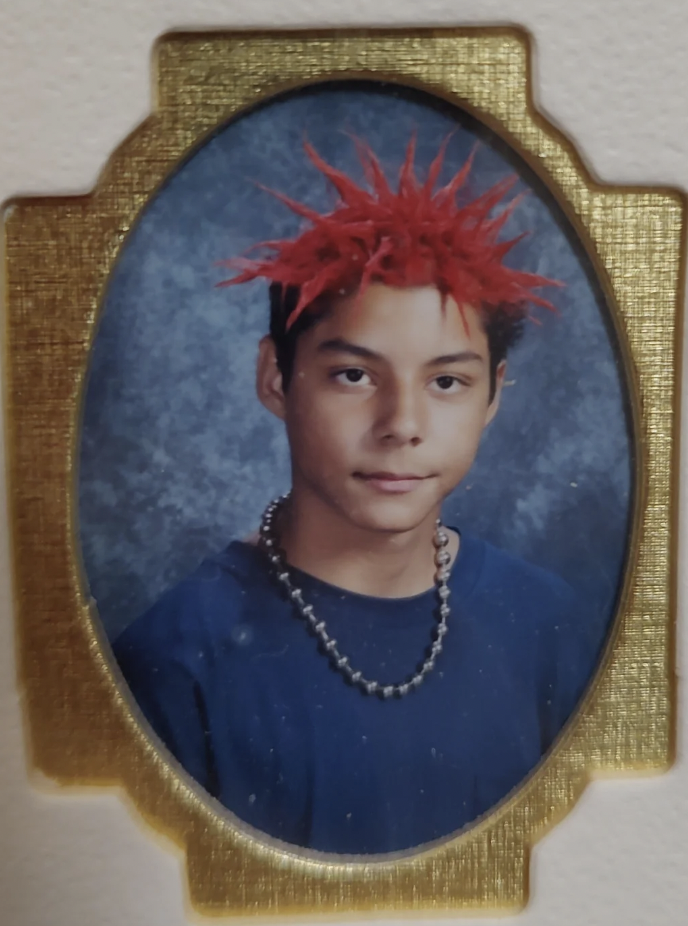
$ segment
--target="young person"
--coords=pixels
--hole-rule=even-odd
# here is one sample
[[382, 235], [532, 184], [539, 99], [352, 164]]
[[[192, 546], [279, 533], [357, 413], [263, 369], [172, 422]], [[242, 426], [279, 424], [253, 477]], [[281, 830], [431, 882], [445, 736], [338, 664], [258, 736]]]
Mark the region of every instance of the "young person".
[[370, 149], [357, 143], [371, 189], [364, 190], [305, 146], [314, 163], [336, 187], [341, 201], [326, 216], [281, 197], [312, 225], [293, 240], [267, 243], [273, 252], [262, 259], [228, 262], [241, 271], [228, 285], [263, 276], [270, 280], [271, 332], [260, 342], [256, 381], [259, 399], [286, 424], [293, 482], [289, 495], [268, 505], [258, 534], [208, 559], [119, 636], [113, 649], [129, 687], [152, 727], [187, 772], [241, 820], [289, 843], [337, 853], [377, 853], [414, 847], [455, 832], [492, 808], [533, 770], [569, 718], [594, 670], [596, 651], [586, 630], [586, 611], [565, 581], [438, 520], [443, 499], [466, 477], [484, 430], [498, 411], [508, 349], [520, 334], [529, 304], [550, 306], [533, 290], [553, 282], [503, 265], [512, 242], [499, 242], [499, 234], [514, 203], [493, 215], [509, 188], [507, 181], [460, 205], [471, 161], [444, 188], [434, 191], [443, 160], [443, 145], [422, 185], [415, 178], [411, 143], [394, 193]]

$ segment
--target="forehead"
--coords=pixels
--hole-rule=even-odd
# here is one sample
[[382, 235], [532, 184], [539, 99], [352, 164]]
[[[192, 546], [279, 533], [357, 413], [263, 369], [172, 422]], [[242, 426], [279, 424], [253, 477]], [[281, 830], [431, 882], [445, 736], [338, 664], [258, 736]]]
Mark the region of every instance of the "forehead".
[[488, 351], [487, 336], [479, 313], [472, 306], [463, 306], [463, 312], [449, 295], [444, 302], [438, 289], [432, 286], [416, 287], [392, 287], [377, 282], [368, 286], [360, 298], [350, 295], [337, 300], [306, 335], [314, 348], [324, 341], [334, 338], [342, 338], [387, 356], [397, 353], [420, 358], [470, 350], [486, 356]]

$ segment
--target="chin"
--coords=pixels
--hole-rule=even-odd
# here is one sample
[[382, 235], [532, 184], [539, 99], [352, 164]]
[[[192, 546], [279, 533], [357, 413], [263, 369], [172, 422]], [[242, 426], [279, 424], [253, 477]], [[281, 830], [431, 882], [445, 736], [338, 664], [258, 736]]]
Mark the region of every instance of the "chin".
[[426, 521], [439, 507], [440, 502], [420, 504], [420, 500], [404, 497], [357, 500], [344, 510], [346, 517], [360, 528], [377, 532], [394, 533], [403, 533], [413, 530]]

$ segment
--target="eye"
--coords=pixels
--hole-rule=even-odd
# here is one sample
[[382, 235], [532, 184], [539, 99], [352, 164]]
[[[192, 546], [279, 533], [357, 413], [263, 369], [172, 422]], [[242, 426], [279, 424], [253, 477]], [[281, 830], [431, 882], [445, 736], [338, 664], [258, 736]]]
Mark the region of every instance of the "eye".
[[358, 368], [348, 368], [338, 372], [333, 375], [333, 379], [337, 382], [346, 385], [350, 384], [355, 385], [368, 385], [370, 382], [370, 377], [366, 372]]
[[438, 390], [444, 393], [453, 393], [462, 390], [467, 384], [457, 377], [452, 375], [445, 374], [436, 377], [433, 381]]

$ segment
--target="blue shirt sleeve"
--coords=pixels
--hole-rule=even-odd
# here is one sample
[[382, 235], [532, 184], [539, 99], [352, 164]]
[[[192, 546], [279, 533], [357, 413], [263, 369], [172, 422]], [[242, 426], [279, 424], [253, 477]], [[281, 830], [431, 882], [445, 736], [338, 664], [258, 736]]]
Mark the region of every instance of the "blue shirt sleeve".
[[145, 614], [128, 627], [113, 644], [113, 651], [133, 696], [142, 712], [156, 733], [184, 768], [204, 788], [212, 794], [216, 791], [214, 764], [203, 693], [203, 678], [202, 645], [191, 638], [195, 628], [186, 626], [188, 615], [199, 614], [198, 602], [194, 601], [193, 586], [189, 583], [183, 583], [171, 593], [167, 593]]
[[553, 610], [545, 626], [541, 628], [540, 637], [543, 648], [540, 675], [540, 702], [541, 728], [543, 752], [548, 750], [573, 714], [594, 675], [600, 647], [599, 634], [594, 632], [595, 622], [590, 619], [590, 607], [585, 600], [563, 582], [558, 593], [559, 607]]
[[[291, 689], [291, 671], [274, 671], [274, 655], [285, 650], [279, 641], [261, 641], [244, 622], [245, 595], [232, 577], [207, 560], [193, 574], [164, 594], [150, 610], [133, 622], [116, 640], [112, 649], [129, 688], [147, 722], [184, 769], [205, 790], [236, 813], [245, 822], [288, 841], [305, 844], [308, 821], [310, 766], [304, 742], [308, 740], [309, 722], [283, 699]], [[289, 630], [291, 623], [280, 620], [276, 623]], [[254, 595], [254, 611], [259, 614]]]

